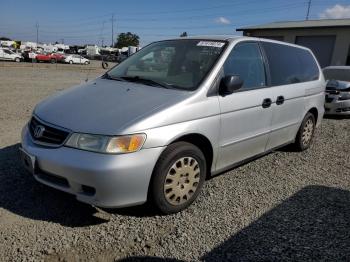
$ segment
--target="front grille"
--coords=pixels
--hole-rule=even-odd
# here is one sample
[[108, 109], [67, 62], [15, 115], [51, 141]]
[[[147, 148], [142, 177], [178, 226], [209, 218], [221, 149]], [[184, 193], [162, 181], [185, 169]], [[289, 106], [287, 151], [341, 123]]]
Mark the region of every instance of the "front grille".
[[[35, 142], [56, 146], [63, 144], [69, 134], [69, 132], [46, 124], [34, 117], [33, 116], [29, 124], [29, 130], [32, 137]], [[38, 126], [42, 126], [44, 130], [40, 136], [35, 136], [35, 131]]]
[[334, 98], [333, 97], [329, 97], [327, 95], [325, 99], [326, 103], [331, 103], [332, 102]]
[[331, 94], [335, 94], [336, 95], [340, 93], [338, 90], [332, 90], [326, 89], [326, 93]]

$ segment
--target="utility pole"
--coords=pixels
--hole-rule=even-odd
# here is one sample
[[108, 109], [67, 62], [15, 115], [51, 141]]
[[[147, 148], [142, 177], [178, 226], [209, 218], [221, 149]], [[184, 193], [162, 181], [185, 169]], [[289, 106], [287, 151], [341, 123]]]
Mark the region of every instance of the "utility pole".
[[310, 11], [311, 3], [312, 0], [308, 0], [308, 5], [306, 17], [306, 20], [309, 20], [309, 15]]
[[111, 40], [112, 46], [113, 48], [114, 44], [114, 21], [116, 21], [115, 17], [114, 19], [114, 14], [112, 14], [111, 22], [112, 24], [112, 33], [111, 38], [112, 42]]
[[36, 26], [36, 42], [38, 45], [39, 41], [39, 24], [37, 21]]

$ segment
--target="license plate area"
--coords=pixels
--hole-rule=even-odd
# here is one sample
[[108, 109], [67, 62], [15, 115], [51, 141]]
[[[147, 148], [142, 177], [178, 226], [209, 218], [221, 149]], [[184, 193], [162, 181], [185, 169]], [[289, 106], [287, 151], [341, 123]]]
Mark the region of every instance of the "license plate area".
[[32, 155], [28, 153], [22, 148], [20, 148], [20, 154], [21, 160], [24, 166], [30, 173], [34, 175], [35, 174], [36, 160], [35, 156]]

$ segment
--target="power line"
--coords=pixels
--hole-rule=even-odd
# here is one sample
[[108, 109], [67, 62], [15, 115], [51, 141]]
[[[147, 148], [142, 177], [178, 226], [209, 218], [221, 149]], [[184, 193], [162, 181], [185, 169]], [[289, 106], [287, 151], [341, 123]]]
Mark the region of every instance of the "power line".
[[114, 19], [114, 14], [112, 14], [111, 23], [112, 25], [112, 29], [111, 27], [112, 30], [111, 41], [111, 45], [113, 48], [114, 44], [114, 21], [116, 21], [115, 17]]
[[[254, 15], [258, 14], [273, 13], [280, 14], [286, 10], [294, 9], [303, 10], [307, 4], [307, 9], [306, 19], [313, 17], [310, 13], [311, 7], [320, 6], [331, 1], [321, 0], [307, 0], [285, 3], [274, 4], [269, 7], [258, 8], [251, 5], [246, 7], [242, 7], [245, 2], [254, 3], [258, 0], [247, 0], [243, 3], [237, 3], [233, 5], [241, 8], [235, 8], [231, 11], [227, 8], [219, 14], [219, 10], [205, 14], [207, 10], [215, 8], [223, 7], [223, 5], [219, 6], [200, 8], [195, 9], [177, 10], [171, 11], [171, 13], [178, 13], [192, 11], [196, 11], [201, 12], [194, 15], [185, 14], [163, 17], [139, 17], [136, 12], [128, 16], [128, 13], [118, 14], [118, 24], [119, 32], [123, 27], [123, 30], [160, 30], [165, 29], [169, 34], [169, 30], [184, 30], [188, 31], [192, 30], [197, 31], [196, 29], [219, 28], [225, 29], [230, 27], [234, 28], [234, 23], [244, 21], [246, 17], [250, 24], [255, 23], [251, 18], [258, 18]], [[69, 25], [49, 23], [42, 24], [36, 23], [36, 33], [37, 43], [39, 40], [39, 33], [42, 40], [47, 37], [50, 38], [57, 37], [71, 39], [82, 39], [85, 37], [88, 39], [98, 39], [99, 41], [108, 39], [108, 32], [103, 32], [103, 26], [99, 37], [97, 25], [99, 22], [107, 22], [111, 21], [112, 32], [111, 37], [111, 42], [114, 46], [114, 32], [116, 28], [114, 24], [116, 20], [115, 15], [110, 13], [112, 19], [104, 18], [104, 21], [102, 21], [102, 15], [95, 18], [85, 18], [83, 22], [69, 22]], [[229, 18], [233, 23], [229, 25], [217, 25], [209, 24], [205, 26], [198, 21], [211, 20], [213, 24], [215, 16], [224, 16]], [[10, 34], [22, 35], [19, 31], [22, 29], [23, 35], [33, 32], [33, 27], [29, 25], [19, 25], [13, 24], [13, 26], [19, 27], [20, 30], [12, 30]], [[162, 23], [170, 20], [182, 21], [189, 20], [182, 27], [175, 21], [168, 26]], [[11, 23], [1, 23], [0, 29], [9, 30]], [[155, 34], [140, 33], [144, 36], [164, 36], [155, 32]], [[152, 24], [145, 24], [142, 22], [158, 22], [159, 25], [152, 26]], [[91, 34], [82, 35], [82, 32], [91, 32]], [[165, 15], [166, 12], [160, 12], [159, 15]], [[145, 13], [143, 15], [150, 15], [151, 12]], [[255, 22], [261, 23], [261, 18]], [[101, 17], [101, 21], [97, 21], [98, 17]], [[211, 30], [205, 30], [205, 34]], [[64, 22], [68, 23], [68, 19]], [[35, 37], [33, 33], [32, 39]], [[88, 26], [82, 26], [83, 24]]]
[[311, 0], [308, 0], [308, 5], [307, 9], [306, 20], [309, 20], [309, 16], [311, 3]]
[[[130, 16], [123, 18], [122, 16], [118, 16], [119, 20], [123, 21], [132, 22], [157, 22], [173, 20], [177, 20], [181, 21], [186, 20], [198, 20], [202, 18], [205, 19], [214, 19], [215, 16], [231, 16], [235, 15], [244, 16], [251, 16], [252, 14], [256, 14], [269, 12], [273, 12], [281, 10], [285, 10], [287, 8], [296, 8], [300, 6], [304, 6], [307, 1], [303, 0], [305, 1], [300, 2], [296, 2], [269, 7], [263, 8], [249, 8], [241, 10], [233, 10], [228, 13], [214, 13], [212, 12], [209, 14], [194, 15], [182, 17], [176, 16], [171, 17], [167, 16], [166, 18], [158, 17], [154, 18], [138, 18], [140, 17], [131, 18]], [[91, 28], [96, 27], [97, 21], [92, 21], [90, 22], [85, 22], [81, 23], [77, 22], [71, 22], [67, 25], [70, 29], [75, 28], [80, 28], [75, 31], [81, 32], [81, 28], [84, 24], [84, 31], [87, 31], [85, 27]], [[56, 30], [55, 29], [63, 26], [63, 23], [53, 24], [49, 22], [39, 27], [52, 31], [50, 32], [61, 32]], [[7, 27], [11, 24], [5, 24], [1, 23], [0, 27]], [[22, 29], [26, 25], [20, 25]], [[312, 4], [318, 5], [318, 2]], [[66, 30], [63, 31], [66, 32]]]
[[[300, 6], [304, 6], [306, 2], [301, 3], [294, 3], [275, 6], [267, 8], [260, 8], [248, 9], [232, 11], [228, 16], [232, 16], [236, 14], [240, 16], [247, 16], [251, 17], [253, 13], [254, 14], [267, 13], [272, 13], [278, 11], [292, 8], [296, 8]], [[63, 25], [51, 25], [53, 26], [45, 25], [39, 27], [45, 29], [39, 31], [41, 32], [50, 33], [54, 34], [79, 33], [81, 32], [81, 26], [74, 23], [70, 25], [68, 30], [55, 30]], [[202, 19], [214, 19], [215, 16], [223, 13], [217, 14], [213, 14], [213, 12], [210, 16], [206, 15], [200, 15], [185, 17], [167, 17], [166, 19], [167, 21], [172, 20], [182, 20], [180, 21], [189, 20], [194, 21]], [[146, 19], [130, 18], [126, 19], [120, 19], [123, 21], [128, 21], [129, 24], [119, 25], [128, 28], [143, 28], [136, 25], [130, 25], [129, 23], [133, 21], [138, 22], [146, 21], [149, 22], [160, 22], [165, 20], [161, 18]], [[84, 28], [84, 32], [93, 32], [98, 30], [100, 26], [96, 25], [96, 21], [92, 23], [88, 23], [91, 25]], [[149, 26], [150, 29], [154, 28], [155, 29], [160, 29], [163, 27], [155, 26], [157, 27]], [[117, 20], [113, 17], [114, 22]], [[0, 25], [0, 27], [4, 27], [4, 25]], [[168, 27], [164, 26], [163, 28], [165, 29]], [[111, 21], [112, 23], [112, 19], [108, 19]]]
[[37, 21], [36, 26], [36, 43], [39, 43], [39, 24]]

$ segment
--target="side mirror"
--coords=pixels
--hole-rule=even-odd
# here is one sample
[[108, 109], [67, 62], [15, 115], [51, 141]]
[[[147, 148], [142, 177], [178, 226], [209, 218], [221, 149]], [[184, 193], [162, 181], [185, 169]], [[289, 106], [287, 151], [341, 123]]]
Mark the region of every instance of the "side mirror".
[[237, 75], [229, 75], [224, 77], [223, 77], [220, 84], [219, 91], [220, 95], [224, 95], [223, 96], [231, 94], [235, 91], [241, 88], [243, 84], [243, 80]]

